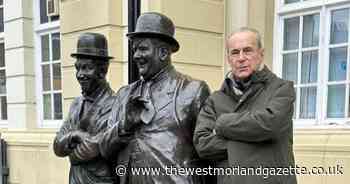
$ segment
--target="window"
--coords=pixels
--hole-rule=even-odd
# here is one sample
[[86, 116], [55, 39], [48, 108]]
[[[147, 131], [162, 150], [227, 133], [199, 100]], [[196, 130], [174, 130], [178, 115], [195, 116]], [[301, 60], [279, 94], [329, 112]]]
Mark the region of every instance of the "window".
[[296, 0], [276, 0], [277, 8], [277, 25], [275, 30], [284, 33], [276, 37], [276, 41], [274, 65], [279, 66], [275, 71], [283, 78], [294, 82], [295, 91], [297, 96], [295, 107], [294, 119], [297, 126], [340, 124], [350, 123], [350, 64], [349, 59], [350, 41], [348, 32], [350, 28], [350, 4], [347, 0], [341, 1], [330, 1]]
[[34, 12], [36, 12], [34, 21], [35, 27], [35, 39], [36, 61], [37, 68], [36, 72], [37, 80], [37, 104], [39, 119], [40, 120], [39, 125], [41, 127], [54, 128], [59, 127], [63, 119], [62, 106], [63, 101], [62, 90], [61, 57], [59, 22], [59, 16], [48, 16], [46, 6], [47, 0], [34, 0], [34, 6], [39, 10]]
[[41, 77], [42, 81], [42, 88], [43, 110], [43, 120], [62, 120], [62, 97], [61, 74], [60, 51], [60, 33], [53, 33], [51, 34], [47, 34], [41, 35], [41, 59], [40, 68], [42, 73]]
[[350, 71], [349, 66], [349, 59], [348, 54], [349, 48], [349, 21], [350, 7], [344, 8], [334, 9], [330, 10], [330, 38], [327, 44], [327, 48], [329, 55], [328, 77], [326, 81], [328, 94], [327, 99], [327, 118], [339, 118], [350, 117], [349, 108], [349, 85], [350, 81], [349, 76]]
[[317, 80], [319, 44], [319, 13], [314, 14], [312, 14], [294, 17], [284, 19], [284, 25], [282, 59], [283, 63], [282, 64], [283, 68], [282, 72], [283, 78], [294, 82], [297, 94], [300, 96], [298, 106], [294, 108], [296, 109], [294, 117], [305, 119], [314, 119], [316, 116], [316, 106], [317, 84]]
[[55, 21], [59, 20], [59, 16], [53, 16], [49, 17], [47, 13], [47, 0], [40, 0], [40, 23], [42, 24]]

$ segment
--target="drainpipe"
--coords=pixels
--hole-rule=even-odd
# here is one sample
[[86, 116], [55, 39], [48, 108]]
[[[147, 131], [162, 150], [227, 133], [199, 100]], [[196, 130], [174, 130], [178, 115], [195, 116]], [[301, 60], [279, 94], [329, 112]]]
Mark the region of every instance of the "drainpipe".
[[[135, 30], [137, 19], [140, 15], [141, 0], [128, 0], [128, 32], [134, 32]], [[139, 79], [139, 75], [136, 64], [132, 61], [133, 52], [132, 49], [132, 41], [129, 40], [128, 43], [128, 82], [129, 84]]]
[[9, 169], [7, 165], [7, 146], [6, 142], [2, 139], [0, 139], [0, 184], [6, 184], [8, 183]]

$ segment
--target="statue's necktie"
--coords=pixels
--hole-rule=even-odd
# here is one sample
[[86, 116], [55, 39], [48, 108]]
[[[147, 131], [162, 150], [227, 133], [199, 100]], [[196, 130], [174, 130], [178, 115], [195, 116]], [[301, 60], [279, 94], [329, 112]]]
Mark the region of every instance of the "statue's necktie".
[[155, 108], [152, 99], [150, 87], [151, 86], [151, 82], [145, 82], [147, 83], [143, 83], [143, 91], [142, 95], [145, 108], [142, 110], [140, 119], [146, 124], [148, 124], [151, 122], [155, 115]]

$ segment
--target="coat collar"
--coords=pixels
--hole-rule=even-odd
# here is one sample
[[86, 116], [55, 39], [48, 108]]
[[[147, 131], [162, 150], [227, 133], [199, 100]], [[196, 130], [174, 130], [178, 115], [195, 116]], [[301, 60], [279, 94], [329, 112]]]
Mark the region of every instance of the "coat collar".
[[[163, 82], [164, 81], [170, 78], [172, 78], [176, 75], [176, 71], [174, 67], [171, 65], [169, 65], [163, 69], [158, 73], [151, 78], [152, 79], [145, 81], [147, 80], [142, 79], [142, 78], [134, 83], [131, 95], [132, 100], [133, 99], [142, 97], [142, 91], [145, 85], [150, 85], [150, 87], [161, 85], [164, 85]], [[169, 87], [167, 92], [168, 94], [174, 92], [175, 88], [171, 87]]]
[[[250, 80], [250, 88], [256, 84], [264, 84], [274, 75], [265, 65], [261, 70], [253, 73]], [[227, 73], [224, 81], [221, 87], [220, 91], [222, 91], [225, 93], [229, 94], [233, 92], [236, 97], [239, 98], [243, 93], [242, 91], [235, 87], [234, 81], [232, 78], [232, 72], [230, 71], [231, 72]]]
[[101, 81], [100, 85], [97, 88], [94, 92], [89, 95], [86, 95], [86, 93], [82, 92], [82, 100], [84, 101], [88, 101], [92, 103], [93, 103], [102, 96], [103, 96], [104, 93], [110, 88], [108, 82], [104, 81]]

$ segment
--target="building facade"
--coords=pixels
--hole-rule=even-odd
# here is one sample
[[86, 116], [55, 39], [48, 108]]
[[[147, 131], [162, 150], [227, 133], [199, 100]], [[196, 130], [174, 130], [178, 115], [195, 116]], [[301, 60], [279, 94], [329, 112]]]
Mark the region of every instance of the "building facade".
[[[218, 89], [228, 69], [225, 59], [225, 38], [234, 30], [243, 26], [254, 27], [262, 33], [266, 63], [273, 72], [286, 79], [294, 81], [297, 98], [295, 105], [294, 126], [294, 147], [297, 165], [311, 170], [313, 166], [318, 170], [339, 166], [343, 168], [337, 175], [298, 175], [298, 183], [313, 184], [347, 183], [350, 178], [350, 156], [350, 58], [348, 53], [350, 49], [350, 2], [346, 0], [171, 0], [141, 0], [141, 12], [155, 11], [160, 12], [170, 17], [176, 25], [176, 38], [180, 44], [180, 50], [173, 57], [173, 62], [177, 70], [208, 82], [212, 90]], [[69, 54], [75, 51], [78, 36], [84, 32], [96, 32], [104, 34], [109, 42], [109, 52], [113, 57], [107, 79], [115, 91], [128, 82], [128, 41], [126, 37], [128, 20], [128, 0], [0, 0], [0, 66], [0, 127], [1, 137], [8, 142], [8, 161], [10, 172], [9, 179], [10, 183], [26, 184], [57, 183], [68, 183], [68, 159], [56, 157], [52, 150], [52, 140], [67, 114], [69, 106], [73, 99], [81, 93], [75, 77], [74, 59]]]

